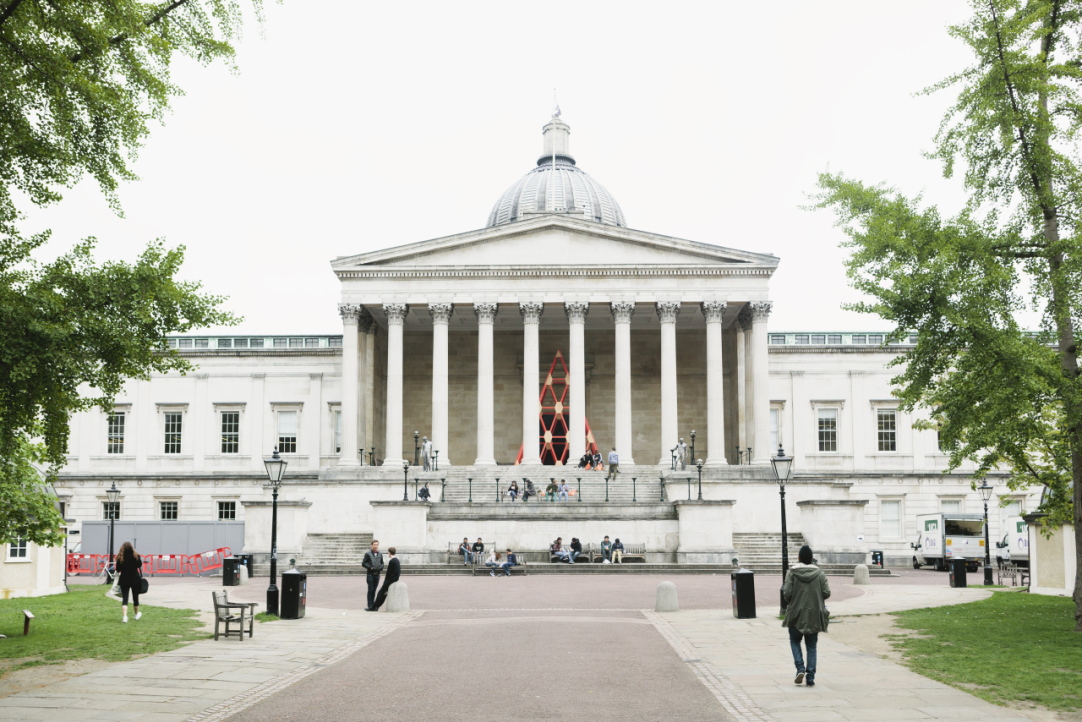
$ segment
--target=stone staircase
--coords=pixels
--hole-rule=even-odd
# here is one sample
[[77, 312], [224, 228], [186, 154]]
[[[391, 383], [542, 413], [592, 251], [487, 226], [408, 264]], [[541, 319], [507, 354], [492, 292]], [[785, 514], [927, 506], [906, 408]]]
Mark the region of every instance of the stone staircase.
[[307, 569], [355, 567], [359, 567], [364, 554], [370, 548], [372, 541], [372, 533], [360, 534], [310, 534], [297, 561], [297, 566]]
[[[780, 574], [782, 559], [780, 533], [733, 533], [733, 544], [741, 567], [757, 570], [777, 570]], [[796, 564], [800, 547], [805, 543], [801, 533], [787, 533], [788, 554], [790, 565]]]
[[566, 480], [571, 493], [567, 503], [604, 503], [627, 504], [659, 501], [661, 493], [660, 479], [655, 466], [637, 467], [636, 472], [620, 473], [615, 481], [606, 482], [606, 471], [586, 471], [573, 467], [544, 467], [540, 474], [525, 473], [521, 467], [507, 466], [480, 471], [473, 469], [467, 477], [466, 470], [453, 469], [445, 474], [446, 482], [441, 501], [452, 504], [477, 503], [510, 503], [506, 492], [512, 480], [517, 481], [520, 490], [524, 487], [523, 478], [530, 477], [539, 496], [530, 498], [530, 503], [540, 500], [551, 479]]

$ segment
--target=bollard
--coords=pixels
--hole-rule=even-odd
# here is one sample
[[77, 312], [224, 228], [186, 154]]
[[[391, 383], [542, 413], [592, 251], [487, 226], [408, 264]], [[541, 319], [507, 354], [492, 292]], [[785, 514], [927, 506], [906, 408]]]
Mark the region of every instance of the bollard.
[[859, 564], [854, 567], [853, 585], [866, 585], [870, 584], [870, 577], [867, 565]]
[[657, 584], [655, 610], [657, 612], [675, 612], [679, 610], [676, 585], [671, 582], [666, 581]]
[[386, 604], [383, 608], [384, 611], [395, 613], [409, 612], [410, 608], [408, 594], [408, 588], [403, 582], [399, 581], [392, 584], [389, 589]]
[[637, 502], [635, 488], [636, 490], [636, 478], [634, 477], [632, 478], [633, 486], [633, 503]]

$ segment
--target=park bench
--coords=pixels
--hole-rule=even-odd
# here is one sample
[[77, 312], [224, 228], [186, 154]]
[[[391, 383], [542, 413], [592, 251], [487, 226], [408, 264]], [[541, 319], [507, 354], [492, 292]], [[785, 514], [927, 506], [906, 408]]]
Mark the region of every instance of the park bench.
[[[584, 550], [578, 555], [576, 563], [582, 563], [587, 560], [592, 560], [592, 556], [591, 545], [588, 543], [582, 545]], [[556, 563], [560, 562], [565, 558], [549, 551], [549, 563]], [[562, 547], [565, 551], [570, 552], [571, 548], [569, 544]]]
[[32, 620], [35, 618], [31, 611], [27, 610], [23, 610], [24, 618], [24, 636], [27, 636], [29, 632], [30, 622]]
[[646, 552], [645, 548], [645, 544], [624, 544], [624, 548], [622, 556], [622, 562], [635, 561], [645, 563], [645, 556]]
[[998, 584], [1003, 585], [1004, 579], [1011, 579], [1011, 586], [1017, 586], [1018, 584], [1019, 569], [1016, 565], [1009, 563], [1002, 563], [997, 570]]
[[[492, 571], [496, 572], [497, 576], [503, 574], [504, 570], [500, 568], [492, 569], [486, 566], [483, 559], [475, 562], [472, 568], [472, 575], [476, 575], [479, 573], [487, 573]], [[521, 554], [516, 554], [517, 564], [510, 569], [512, 574], [520, 572], [524, 575], [528, 574], [526, 562]], [[500, 559], [501, 564], [506, 561], [506, 556]]]
[[[220, 635], [225, 637], [238, 636], [239, 640], [243, 641], [245, 624], [247, 623], [249, 639], [253, 634], [255, 610], [256, 603], [232, 603], [228, 600], [227, 591], [212, 591], [212, 596], [214, 607], [215, 625], [214, 640], [218, 641], [220, 624], [224, 623], [225, 631]], [[239, 616], [232, 612], [233, 609], [240, 609]], [[231, 627], [235, 622], [238, 628], [231, 632]], [[245, 618], [247, 611], [247, 621]]]
[[[463, 564], [463, 555], [458, 552], [458, 547], [461, 542], [448, 542], [447, 564], [456, 564]], [[492, 549], [494, 545], [492, 542], [482, 542], [485, 548], [485, 552], [473, 555], [476, 563], [476, 557], [486, 555], [488, 551]], [[470, 542], [471, 547], [474, 542]]]

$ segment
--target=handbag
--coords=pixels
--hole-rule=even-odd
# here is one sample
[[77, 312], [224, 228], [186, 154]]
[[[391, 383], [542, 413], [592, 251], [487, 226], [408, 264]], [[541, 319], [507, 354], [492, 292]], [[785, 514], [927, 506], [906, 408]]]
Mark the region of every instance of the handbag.
[[140, 576], [140, 594], [145, 594], [148, 592], [149, 584], [148, 580], [144, 577]]

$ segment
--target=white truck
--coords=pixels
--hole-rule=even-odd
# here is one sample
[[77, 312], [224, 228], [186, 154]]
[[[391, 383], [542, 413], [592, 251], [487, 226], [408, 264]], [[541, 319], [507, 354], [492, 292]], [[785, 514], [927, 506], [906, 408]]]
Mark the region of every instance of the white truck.
[[967, 571], [977, 571], [983, 563], [985, 552], [985, 545], [983, 523], [983, 514], [955, 514], [937, 513], [917, 516], [919, 536], [917, 542], [910, 545], [914, 551], [913, 562], [914, 569], [919, 569], [925, 565], [933, 565], [937, 571], [949, 570], [949, 562], [954, 559], [966, 559]]
[[998, 565], [1008, 562], [1020, 567], [1029, 568], [1029, 539], [1028, 526], [1021, 516], [1012, 516], [1005, 520], [1005, 533], [1001, 541], [995, 543], [995, 557]]

